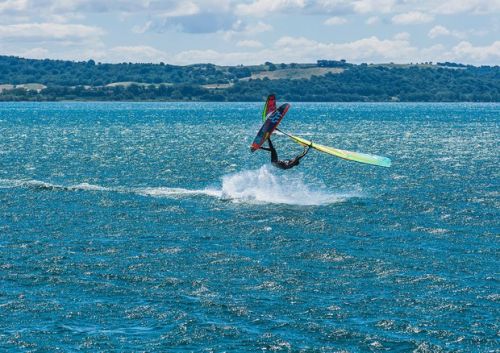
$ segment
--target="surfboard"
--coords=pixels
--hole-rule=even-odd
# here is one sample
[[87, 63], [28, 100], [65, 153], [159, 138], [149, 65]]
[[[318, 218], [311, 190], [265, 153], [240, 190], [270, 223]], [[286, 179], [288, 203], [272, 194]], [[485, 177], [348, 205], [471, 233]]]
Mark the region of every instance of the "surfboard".
[[289, 103], [285, 103], [275, 110], [270, 112], [266, 118], [264, 123], [258, 132], [250, 148], [252, 152], [258, 150], [262, 145], [271, 135], [278, 126], [290, 107]]

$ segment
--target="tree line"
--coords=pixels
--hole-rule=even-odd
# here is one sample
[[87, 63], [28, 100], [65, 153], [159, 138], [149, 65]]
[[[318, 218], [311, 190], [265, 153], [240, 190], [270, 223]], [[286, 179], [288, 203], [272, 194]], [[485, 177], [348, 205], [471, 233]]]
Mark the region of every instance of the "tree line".
[[[461, 101], [482, 102], [500, 102], [500, 67], [484, 66], [479, 67], [446, 62], [435, 65], [385, 65], [349, 64], [344, 61], [334, 61], [318, 60], [317, 67], [337, 65], [345, 70], [340, 73], [329, 73], [304, 79], [251, 79], [252, 73], [290, 68], [301, 70], [301, 64], [278, 64], [268, 63], [258, 66], [219, 66], [208, 64], [178, 66], [163, 64], [137, 64], [131, 63], [103, 64], [92, 61], [78, 62], [55, 60], [39, 60], [0, 56], [0, 84], [42, 83], [48, 87], [38, 92], [19, 88], [1, 90], [0, 101], [48, 101], [71, 100], [124, 101], [259, 101], [265, 98], [269, 92], [276, 92], [285, 101], [373, 101], [377, 102], [390, 101], [457, 102]], [[115, 82], [136, 82], [128, 85], [105, 86]], [[205, 85], [224, 84], [224, 88]], [[307, 67], [315, 66], [307, 63]]]

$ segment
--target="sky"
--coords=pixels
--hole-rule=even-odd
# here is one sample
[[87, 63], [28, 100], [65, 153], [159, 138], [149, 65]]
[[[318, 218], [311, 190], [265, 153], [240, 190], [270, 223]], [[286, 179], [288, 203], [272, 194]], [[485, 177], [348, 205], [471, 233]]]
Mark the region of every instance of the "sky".
[[353, 63], [410, 63], [450, 61], [476, 65], [500, 65], [500, 0], [353, 0], [130, 0], [0, 0], [0, 55], [13, 55], [28, 58], [45, 58], [82, 61], [92, 59], [98, 62], [161, 62], [178, 65], [209, 63], [220, 65], [252, 65], [266, 62], [281, 63], [315, 63], [318, 59], [337, 60], [343, 59]]

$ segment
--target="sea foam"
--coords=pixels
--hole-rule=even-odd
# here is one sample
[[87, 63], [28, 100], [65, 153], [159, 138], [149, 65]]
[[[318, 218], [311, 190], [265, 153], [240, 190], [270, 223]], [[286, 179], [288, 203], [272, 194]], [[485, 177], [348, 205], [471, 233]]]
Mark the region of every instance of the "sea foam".
[[145, 196], [160, 197], [178, 197], [207, 196], [232, 201], [236, 203], [267, 203], [297, 205], [307, 206], [314, 205], [323, 205], [341, 202], [350, 198], [363, 196], [359, 191], [341, 192], [336, 192], [328, 190], [324, 187], [309, 185], [304, 182], [305, 176], [300, 173], [280, 173], [273, 170], [267, 164], [258, 169], [242, 171], [225, 175], [222, 178], [220, 187], [209, 187], [201, 189], [194, 189], [167, 187], [149, 187], [134, 189], [135, 193]]
[[324, 187], [309, 185], [304, 182], [305, 177], [302, 173], [277, 174], [267, 165], [265, 165], [256, 170], [248, 170], [224, 176], [222, 179], [221, 197], [241, 202], [271, 203], [297, 205], [322, 205], [340, 202], [353, 197], [362, 197], [359, 191], [348, 192], [337, 192], [329, 190]]
[[358, 190], [343, 192], [328, 190], [325, 186], [317, 185], [310, 185], [305, 183], [305, 176], [301, 173], [293, 172], [279, 172], [274, 170], [267, 164], [258, 169], [241, 171], [223, 176], [219, 187], [209, 187], [201, 189], [191, 189], [179, 187], [169, 187], [165, 186], [155, 187], [122, 187], [112, 188], [86, 183], [81, 183], [73, 185], [61, 185], [35, 180], [16, 180], [0, 179], [0, 188], [24, 187], [42, 190], [65, 191], [115, 192], [128, 193], [150, 197], [160, 197], [179, 198], [199, 196], [205, 196], [232, 201], [236, 203], [267, 203], [309, 206], [314, 205], [323, 205], [341, 202], [354, 197], [363, 197]]

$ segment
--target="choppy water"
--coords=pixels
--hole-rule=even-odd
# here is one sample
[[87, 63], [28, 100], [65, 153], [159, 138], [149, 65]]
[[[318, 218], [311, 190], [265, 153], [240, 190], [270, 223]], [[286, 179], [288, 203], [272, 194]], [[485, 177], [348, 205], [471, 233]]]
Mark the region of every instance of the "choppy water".
[[[499, 352], [500, 311], [499, 264], [499, 168], [500, 104], [294, 104], [281, 127], [327, 145], [392, 157], [394, 167], [387, 169], [347, 162], [316, 152], [309, 153], [298, 168], [283, 172], [270, 167], [267, 152], [249, 153], [249, 145], [259, 127], [261, 104], [171, 103], [4, 103], [0, 105], [0, 350], [45, 352], [66, 351], [181, 351], [406, 352]], [[291, 157], [302, 149], [281, 137], [274, 138], [283, 157]]]

